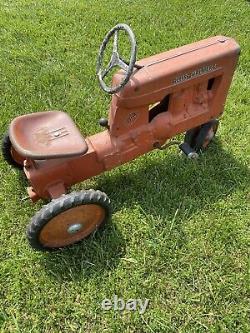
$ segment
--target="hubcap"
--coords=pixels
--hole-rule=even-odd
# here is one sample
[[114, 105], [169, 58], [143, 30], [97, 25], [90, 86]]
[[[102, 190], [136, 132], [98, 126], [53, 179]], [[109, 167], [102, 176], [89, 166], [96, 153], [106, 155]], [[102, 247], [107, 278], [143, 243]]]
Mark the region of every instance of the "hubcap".
[[83, 225], [81, 223], [78, 223], [70, 225], [68, 229], [67, 230], [68, 233], [70, 234], [74, 234], [78, 232], [78, 231], [82, 229]]

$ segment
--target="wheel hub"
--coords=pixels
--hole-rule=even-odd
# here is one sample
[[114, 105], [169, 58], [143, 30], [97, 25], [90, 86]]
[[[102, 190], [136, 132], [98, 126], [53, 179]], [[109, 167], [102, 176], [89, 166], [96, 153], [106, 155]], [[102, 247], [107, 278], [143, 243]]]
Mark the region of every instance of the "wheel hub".
[[70, 234], [74, 234], [81, 230], [83, 226], [84, 225], [80, 223], [77, 223], [70, 225], [67, 230], [68, 233]]

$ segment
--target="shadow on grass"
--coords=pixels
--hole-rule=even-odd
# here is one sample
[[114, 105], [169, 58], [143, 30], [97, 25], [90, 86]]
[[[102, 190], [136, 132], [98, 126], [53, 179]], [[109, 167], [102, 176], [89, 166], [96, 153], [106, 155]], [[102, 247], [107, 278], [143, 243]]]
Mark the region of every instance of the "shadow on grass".
[[[246, 188], [249, 177], [249, 172], [246, 166], [242, 164], [222, 148], [220, 143], [217, 139], [215, 144], [211, 145], [208, 151], [201, 156], [197, 161], [192, 161], [177, 154], [170, 154], [163, 151], [159, 152], [154, 152], [130, 166], [130, 170], [107, 173], [97, 179], [97, 187], [107, 193], [111, 199], [114, 214], [123, 210], [130, 211], [136, 206], [140, 208], [143, 213], [154, 218], [161, 218], [165, 221], [171, 221], [177, 209], [181, 209], [184, 217], [188, 219], [191, 215], [200, 211], [219, 200], [224, 199], [236, 190]], [[77, 279], [97, 275], [101, 277], [104, 271], [114, 269], [124, 255], [126, 244], [122, 235], [115, 223], [110, 222], [101, 232], [83, 242], [63, 251], [44, 255], [41, 260], [48, 274], [52, 274], [58, 279]], [[179, 226], [179, 233], [181, 237], [183, 227]]]
[[119, 262], [121, 257], [123, 257], [125, 252], [125, 242], [119, 230], [115, 224], [107, 223], [94, 235], [92, 235], [83, 241], [70, 247], [57, 251], [49, 253], [46, 253], [41, 257], [39, 259], [46, 273], [58, 280], [78, 280], [83, 278], [88, 279], [98, 274], [101, 279], [104, 272], [115, 268]]
[[209, 204], [221, 199], [240, 188], [243, 188], [247, 186], [250, 173], [247, 166], [238, 161], [229, 153], [222, 148], [221, 144], [217, 139], [215, 143], [209, 147], [208, 151], [202, 154], [198, 160], [190, 160], [177, 154], [168, 154], [163, 151], [159, 152], [159, 159], [156, 152], [154, 152], [157, 161], [154, 163], [154, 156], [151, 156], [150, 160], [146, 158], [141, 166], [123, 174], [113, 175], [106, 174], [98, 183], [97, 187], [106, 192], [111, 198], [115, 211], [130, 207], [138, 203], [146, 213], [159, 215], [162, 210], [162, 204], [165, 203], [164, 210], [166, 214], [166, 207], [175, 212], [184, 198], [188, 199], [193, 205], [192, 213], [198, 210], [202, 210], [203, 204]]

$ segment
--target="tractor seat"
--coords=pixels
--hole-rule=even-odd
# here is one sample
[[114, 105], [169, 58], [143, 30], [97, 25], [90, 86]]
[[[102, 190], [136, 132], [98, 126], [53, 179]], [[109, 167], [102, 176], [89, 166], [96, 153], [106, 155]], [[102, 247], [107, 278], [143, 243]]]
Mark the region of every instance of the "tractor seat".
[[46, 112], [39, 112], [16, 117], [11, 123], [9, 131], [10, 140], [14, 148], [20, 155], [33, 159], [42, 160], [69, 157], [81, 155], [87, 152], [88, 148], [86, 141], [68, 114], [61, 111], [48, 111]]

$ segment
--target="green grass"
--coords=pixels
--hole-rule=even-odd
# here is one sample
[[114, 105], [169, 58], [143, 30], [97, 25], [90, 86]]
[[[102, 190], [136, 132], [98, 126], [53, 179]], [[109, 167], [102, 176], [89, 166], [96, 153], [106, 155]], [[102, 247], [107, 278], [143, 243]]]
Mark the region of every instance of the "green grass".
[[[113, 217], [104, 230], [80, 244], [56, 253], [48, 254], [34, 252], [28, 245], [25, 236], [26, 225], [42, 204], [33, 205], [20, 199], [25, 195], [25, 183], [16, 171], [11, 168], [0, 158], [0, 332], [138, 332], [249, 332], [248, 271], [249, 212], [247, 206], [249, 183], [248, 161], [249, 153], [249, 87], [250, 61], [249, 40], [250, 2], [241, 0], [200, 0], [90, 1], [56, 0], [52, 1], [0, 0], [0, 130], [2, 134], [15, 116], [35, 111], [54, 109], [65, 109], [78, 124], [85, 136], [99, 131], [98, 119], [107, 113], [110, 98], [101, 91], [95, 78], [95, 61], [99, 46], [106, 31], [120, 21], [130, 24], [138, 39], [138, 59], [159, 52], [214, 35], [222, 34], [234, 37], [242, 47], [242, 54], [230, 91], [216, 142], [195, 162], [185, 159], [173, 148], [167, 151], [155, 151], [119, 168], [81, 184], [77, 188], [97, 188], [106, 192], [112, 200]], [[150, 298], [149, 308], [142, 316], [137, 312], [102, 311], [101, 299], [112, 298], [114, 294], [124, 298]]]

